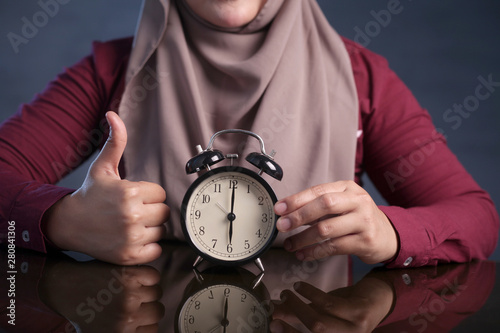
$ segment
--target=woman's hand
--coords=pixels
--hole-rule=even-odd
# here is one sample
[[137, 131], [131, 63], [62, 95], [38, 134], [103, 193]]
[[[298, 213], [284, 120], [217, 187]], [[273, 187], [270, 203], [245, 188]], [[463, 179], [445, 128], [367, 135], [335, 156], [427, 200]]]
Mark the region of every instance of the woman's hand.
[[135, 266], [129, 267], [117, 266], [97, 261], [83, 262], [73, 262], [69, 260], [55, 260], [44, 267], [44, 272], [38, 284], [38, 291], [40, 299], [50, 308], [75, 324], [80, 328], [79, 332], [158, 332], [158, 324], [164, 315], [165, 309], [160, 300], [162, 293], [159, 271], [149, 266]]
[[335, 290], [327, 293], [305, 282], [297, 282], [294, 286], [295, 292], [309, 302], [305, 302], [290, 290], [286, 290], [281, 293], [281, 302], [275, 306], [271, 328], [271, 332], [300, 332], [291, 326], [301, 323], [312, 332], [372, 332], [388, 314], [393, 304], [394, 294], [391, 287], [381, 280], [367, 276], [355, 285]]
[[122, 180], [118, 171], [118, 166], [127, 142], [127, 132], [124, 124], [116, 113], [108, 112], [106, 116], [111, 129], [110, 135], [104, 147], [92, 165], [82, 186], [75, 192], [58, 201], [44, 216], [45, 230], [47, 236], [58, 248], [82, 252], [100, 260], [123, 265], [132, 265], [150, 262], [160, 256], [161, 248], [157, 243], [165, 234], [164, 222], [168, 220], [170, 212], [169, 208], [164, 202], [166, 194], [162, 187], [153, 183]]
[[308, 225], [310, 227], [286, 239], [284, 245], [285, 249], [289, 251], [296, 251], [296, 255], [299, 260], [317, 260], [328, 256], [342, 254], [350, 254], [358, 256], [364, 263], [373, 264], [388, 260], [395, 256], [398, 248], [398, 239], [394, 228], [385, 214], [380, 210], [366, 191], [352, 181], [341, 181], [316, 186], [299, 193], [280, 200], [275, 206], [275, 212], [282, 217], [277, 221], [279, 231], [284, 232], [293, 230], [299, 227]]

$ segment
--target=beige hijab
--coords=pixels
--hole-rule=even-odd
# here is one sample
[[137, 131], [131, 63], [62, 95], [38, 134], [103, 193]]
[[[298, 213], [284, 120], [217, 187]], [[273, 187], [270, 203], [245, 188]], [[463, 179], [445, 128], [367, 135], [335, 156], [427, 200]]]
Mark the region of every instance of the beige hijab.
[[[342, 40], [330, 26], [315, 0], [268, 0], [257, 17], [246, 26], [239, 29], [223, 29], [212, 25], [195, 15], [183, 0], [145, 0], [128, 69], [126, 88], [119, 110], [128, 130], [129, 140], [124, 155], [126, 178], [155, 182], [164, 187], [167, 193], [167, 203], [171, 209], [171, 218], [167, 225], [170, 238], [182, 239], [179, 215], [182, 198], [197, 175], [186, 175], [184, 169], [186, 162], [196, 154], [195, 145], [206, 147], [211, 136], [221, 129], [238, 128], [253, 131], [264, 139], [267, 151], [274, 149], [277, 153], [275, 160], [284, 169], [284, 179], [280, 182], [264, 175], [280, 199], [316, 184], [341, 180], [353, 179], [358, 118], [358, 102], [350, 61]], [[226, 153], [237, 153], [242, 157], [237, 161], [240, 165], [253, 169], [244, 159], [248, 153], [259, 150], [256, 139], [234, 135], [223, 135], [216, 140], [214, 147]]]

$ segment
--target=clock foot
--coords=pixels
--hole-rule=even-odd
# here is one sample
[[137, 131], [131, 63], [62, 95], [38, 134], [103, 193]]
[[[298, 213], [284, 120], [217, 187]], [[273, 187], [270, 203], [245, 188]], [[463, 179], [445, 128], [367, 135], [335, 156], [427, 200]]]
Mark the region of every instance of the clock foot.
[[262, 271], [260, 272], [264, 272], [265, 270], [260, 258], [258, 258], [254, 261], [256, 265], [260, 270]]
[[196, 268], [203, 260], [204, 259], [200, 256], [199, 255], [193, 264], [193, 268]]

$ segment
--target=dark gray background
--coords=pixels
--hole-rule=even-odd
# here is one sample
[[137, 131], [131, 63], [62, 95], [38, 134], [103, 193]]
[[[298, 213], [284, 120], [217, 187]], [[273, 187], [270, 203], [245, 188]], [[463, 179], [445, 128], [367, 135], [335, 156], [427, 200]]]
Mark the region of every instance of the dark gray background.
[[[500, 200], [500, 178], [497, 173], [500, 163], [500, 87], [496, 88], [489, 98], [480, 102], [476, 110], [457, 127], [455, 122], [445, 121], [444, 117], [446, 110], [474, 96], [479, 76], [486, 78], [491, 75], [494, 82], [500, 82], [500, 1], [490, 0], [440, 0], [400, 0], [346, 0], [340, 1], [318, 0], [330, 21], [340, 33], [349, 38], [356, 38], [357, 31], [364, 31], [369, 39], [359, 40], [372, 50], [386, 57], [393, 68], [412, 90], [420, 102], [432, 115], [435, 123], [447, 136], [450, 147], [483, 188], [489, 191], [498, 207]], [[57, 0], [27, 1], [3, 0], [0, 5], [0, 122], [16, 111], [20, 103], [30, 101], [56, 74], [89, 53], [91, 40], [106, 40], [133, 34], [140, 6], [140, 0], [118, 0], [96, 1], [58, 0], [63, 3], [49, 15], [44, 15], [42, 3], [53, 3]], [[36, 19], [40, 28], [15, 50], [7, 37], [9, 33], [21, 34], [25, 20], [33, 23]], [[79, 187], [88, 167], [87, 163], [62, 182], [64, 186]], [[377, 17], [394, 5], [398, 12], [378, 23]], [[367, 187], [379, 204], [384, 202], [369, 183]], [[491, 259], [500, 260], [499, 248]]]

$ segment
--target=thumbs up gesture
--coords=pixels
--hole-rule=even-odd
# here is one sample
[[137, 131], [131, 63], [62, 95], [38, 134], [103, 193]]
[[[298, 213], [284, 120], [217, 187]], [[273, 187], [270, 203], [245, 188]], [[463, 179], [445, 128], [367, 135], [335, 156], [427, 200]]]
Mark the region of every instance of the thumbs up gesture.
[[50, 208], [44, 216], [46, 236], [57, 246], [63, 249], [82, 252], [100, 260], [123, 265], [132, 265], [150, 262], [161, 255], [161, 247], [157, 243], [165, 234], [164, 222], [168, 220], [170, 212], [169, 207], [165, 204], [166, 194], [163, 188], [157, 184], [146, 182], [134, 182], [122, 179], [117, 169], [127, 143], [127, 132], [124, 124], [117, 114], [110, 111], [106, 116], [111, 129], [109, 137], [101, 152], [91, 166], [81, 187], [72, 194], [63, 198]]

